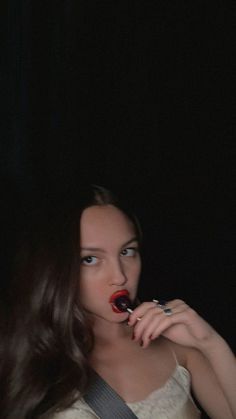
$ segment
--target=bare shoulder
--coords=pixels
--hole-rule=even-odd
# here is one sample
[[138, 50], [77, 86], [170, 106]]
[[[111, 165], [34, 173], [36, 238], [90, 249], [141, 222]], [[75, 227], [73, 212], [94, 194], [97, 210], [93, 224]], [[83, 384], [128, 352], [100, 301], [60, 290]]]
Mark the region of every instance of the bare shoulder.
[[166, 338], [162, 337], [161, 339], [162, 339], [161, 345], [163, 345], [163, 347], [169, 348], [172, 352], [176, 358], [179, 364], [185, 367], [190, 370], [199, 368], [200, 365], [204, 365], [204, 366], [209, 363], [205, 356], [202, 354], [200, 350], [193, 348], [180, 345], [171, 341]]
[[169, 353], [174, 357], [178, 364], [179, 364], [187, 368], [187, 364], [192, 351], [191, 348], [188, 348], [175, 343], [164, 337], [160, 337], [157, 341], [157, 347], [163, 348], [164, 351]]
[[163, 341], [162, 343], [163, 347], [169, 348], [169, 353], [171, 350], [173, 355], [176, 359], [177, 363], [184, 367], [188, 370], [191, 375], [191, 379], [193, 387], [198, 387], [202, 385], [202, 380], [207, 379], [213, 381], [215, 377], [214, 372], [207, 358], [197, 349], [180, 345], [173, 342], [163, 337]]

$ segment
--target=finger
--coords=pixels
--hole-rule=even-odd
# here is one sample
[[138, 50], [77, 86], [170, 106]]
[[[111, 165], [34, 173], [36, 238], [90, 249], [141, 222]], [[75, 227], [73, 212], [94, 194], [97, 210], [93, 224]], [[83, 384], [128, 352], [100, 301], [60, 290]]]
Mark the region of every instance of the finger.
[[166, 316], [162, 313], [159, 315], [154, 317], [152, 321], [153, 322], [150, 322], [148, 326], [143, 332], [140, 337], [140, 339], [142, 343], [142, 347], [145, 348], [149, 345], [156, 330], [159, 330], [163, 321], [164, 321]]
[[[142, 319], [145, 313], [147, 313], [150, 309], [157, 308], [156, 303], [152, 302], [145, 302], [133, 310], [132, 314], [130, 314], [128, 324], [130, 325], [128, 326], [133, 326], [137, 321], [137, 319]], [[159, 310], [160, 312], [160, 309]]]
[[172, 307], [175, 306], [175, 308], [171, 308], [169, 303], [167, 307], [171, 309], [171, 314], [167, 315], [163, 309], [161, 313], [154, 313], [148, 324], [143, 322], [137, 326], [136, 336], [137, 340], [139, 339], [143, 341], [143, 347], [147, 347], [151, 340], [159, 336], [162, 332], [164, 330], [170, 327], [174, 324], [173, 319], [168, 318], [175, 316], [175, 320], [178, 322], [180, 321], [180, 317], [176, 317], [177, 314], [185, 313], [188, 308], [186, 304], [181, 302], [177, 304], [171, 304]]
[[191, 309], [189, 308], [190, 309], [185, 309], [175, 313], [173, 315], [169, 316], [164, 316], [166, 317], [161, 320], [163, 321], [159, 323], [155, 330], [152, 334], [151, 337], [152, 340], [155, 339], [160, 336], [160, 335], [165, 333], [170, 327], [178, 325], [183, 325], [188, 326], [192, 323], [191, 315], [189, 316]]
[[[142, 324], [141, 324], [137, 326], [137, 334], [136, 332], [137, 339], [139, 339], [143, 341], [145, 347], [150, 341], [153, 337], [153, 336], [157, 337], [159, 335], [158, 331], [163, 329], [168, 328], [172, 325], [172, 320], [169, 318], [171, 317], [175, 314], [183, 312], [182, 311], [182, 306], [179, 306], [178, 308], [171, 310], [170, 315], [168, 311], [168, 315], [163, 309], [160, 313], [154, 313], [148, 324], [144, 324], [144, 328]], [[169, 305], [168, 308], [169, 310]]]
[[[172, 311], [179, 312], [189, 307], [181, 300], [174, 300], [167, 304], [169, 305], [160, 306], [157, 304], [152, 302], [148, 302], [142, 303], [142, 305], [135, 309], [129, 318], [128, 322], [129, 326], [136, 326], [135, 334], [137, 335], [137, 341], [140, 337], [140, 335], [144, 329], [152, 319], [153, 315], [159, 315], [163, 313], [163, 311], [170, 308]], [[165, 310], [163, 309], [165, 306]]]
[[[156, 304], [153, 304], [153, 302], [147, 302], [138, 307], [132, 314], [132, 318], [130, 318], [129, 325], [135, 327], [133, 335], [133, 339], [136, 341], [142, 341], [143, 347], [147, 347], [151, 340], [157, 338], [161, 333], [161, 331], [171, 326], [171, 322], [168, 322], [164, 319], [167, 315], [161, 307]], [[184, 311], [189, 308], [185, 302], [181, 300], [177, 299], [166, 303], [165, 307], [171, 309], [171, 315], [179, 313]], [[137, 320], [142, 320], [138, 322]]]
[[[151, 302], [145, 302], [133, 310], [132, 315], [131, 313], [129, 318], [128, 325], [133, 326], [136, 322], [138, 319], [139, 321], [148, 309], [153, 307], [157, 307], [159, 313], [163, 309], [163, 305], [159, 305], [158, 300], [154, 300]], [[184, 301], [183, 301], [179, 299], [176, 299], [169, 302], [166, 302], [165, 305], [171, 308], [175, 308], [180, 305], [185, 304], [187, 308], [187, 306]]]
[[186, 308], [189, 307], [183, 300], [179, 299], [174, 299], [176, 300], [173, 300], [166, 302], [165, 306], [168, 307], [170, 307], [172, 309], [178, 309], [176, 308], [181, 307], [185, 306]]
[[142, 316], [141, 320], [134, 325], [134, 339], [137, 340], [141, 339], [141, 338], [144, 334], [147, 329], [153, 328], [156, 323], [157, 325], [158, 320], [158, 316], [162, 316], [163, 310], [156, 307], [153, 307], [148, 309], [144, 315]]

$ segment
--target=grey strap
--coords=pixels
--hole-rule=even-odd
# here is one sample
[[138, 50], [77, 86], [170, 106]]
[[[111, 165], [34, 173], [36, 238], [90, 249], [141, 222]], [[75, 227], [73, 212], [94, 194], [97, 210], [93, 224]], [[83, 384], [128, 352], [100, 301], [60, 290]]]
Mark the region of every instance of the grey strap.
[[111, 419], [111, 417], [114, 419], [137, 419], [137, 417], [127, 405], [121, 397], [110, 387], [108, 383], [104, 380], [93, 370], [92, 377], [92, 381], [88, 391], [84, 398], [86, 402], [94, 411], [98, 415], [100, 419]]

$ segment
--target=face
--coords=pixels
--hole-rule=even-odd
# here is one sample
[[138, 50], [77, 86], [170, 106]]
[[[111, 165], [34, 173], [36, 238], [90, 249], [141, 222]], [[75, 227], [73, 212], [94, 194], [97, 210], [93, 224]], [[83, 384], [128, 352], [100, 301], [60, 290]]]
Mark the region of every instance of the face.
[[81, 217], [80, 234], [81, 255], [80, 274], [80, 299], [83, 306], [88, 312], [97, 318], [102, 318], [109, 321], [119, 322], [127, 319], [129, 313], [115, 313], [109, 300], [114, 293], [121, 290], [128, 291], [131, 301], [135, 300], [141, 267], [138, 241], [136, 232], [133, 223], [124, 213], [114, 206], [110, 205], [98, 206], [94, 205], [84, 210]]

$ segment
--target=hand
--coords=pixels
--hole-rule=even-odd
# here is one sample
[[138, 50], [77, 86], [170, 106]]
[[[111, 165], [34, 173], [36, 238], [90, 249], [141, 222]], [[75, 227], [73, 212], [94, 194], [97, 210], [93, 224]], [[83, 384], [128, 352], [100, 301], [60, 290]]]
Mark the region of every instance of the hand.
[[[134, 341], [142, 341], [142, 347], [145, 348], [149, 345], [151, 341], [155, 339], [161, 335], [178, 344], [202, 350], [207, 343], [217, 334], [213, 328], [191, 308], [183, 301], [177, 299], [166, 303], [166, 306], [171, 309], [172, 314], [168, 316], [165, 314], [162, 308], [158, 307], [156, 303], [152, 302], [146, 302], [135, 308], [129, 319], [128, 326], [134, 326]], [[141, 320], [137, 321], [139, 317]]]

